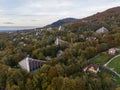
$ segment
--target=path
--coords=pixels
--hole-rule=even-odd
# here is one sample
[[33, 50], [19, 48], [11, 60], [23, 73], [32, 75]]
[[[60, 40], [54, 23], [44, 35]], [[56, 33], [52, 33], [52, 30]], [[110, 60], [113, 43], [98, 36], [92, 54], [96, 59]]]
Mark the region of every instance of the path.
[[110, 68], [106, 66], [103, 66], [104, 68], [112, 72], [118, 76], [120, 79], [120, 74], [116, 72], [113, 68]]
[[120, 56], [120, 54], [118, 55], [117, 55], [111, 59], [106, 63], [104, 64], [105, 68], [111, 61]]
[[[106, 66], [111, 62], [111, 61], [120, 56], [120, 54], [118, 55], [117, 55], [112, 58], [106, 63], [103, 65], [104, 68], [112, 72], [118, 76], [120, 79], [120, 74], [115, 71], [114, 68], [110, 68]], [[98, 55], [99, 57], [99, 54], [94, 57], [93, 58], [97, 57]], [[89, 62], [91, 59], [88, 60], [88, 61]]]
[[117, 75], [119, 78], [120, 76], [120, 74], [115, 71], [114, 68], [110, 68], [106, 66], [111, 62], [111, 61], [120, 56], [120, 54], [118, 55], [117, 55], [111, 59], [106, 63], [103, 65], [103, 67]]

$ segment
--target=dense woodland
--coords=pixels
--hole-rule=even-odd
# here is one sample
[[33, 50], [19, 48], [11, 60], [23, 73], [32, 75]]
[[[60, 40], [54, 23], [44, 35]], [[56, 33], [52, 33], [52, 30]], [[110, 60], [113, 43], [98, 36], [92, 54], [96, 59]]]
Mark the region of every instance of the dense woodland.
[[[0, 33], [0, 90], [116, 90], [114, 89], [119, 90], [119, 86], [115, 81], [111, 79], [110, 74], [110, 72], [105, 69], [101, 66], [100, 67], [100, 72], [96, 74], [91, 73], [83, 72], [83, 67], [89, 64], [88, 60], [93, 57], [97, 55], [97, 54], [107, 50], [110, 48], [120, 46], [120, 8], [115, 8], [106, 11], [102, 13], [99, 13], [90, 17], [82, 19], [74, 23], [69, 24], [65, 25], [63, 30], [59, 31], [58, 28], [54, 28], [51, 30], [46, 30], [40, 31], [42, 30], [19, 31], [11, 33]], [[29, 55], [33, 58], [41, 60], [45, 60], [46, 62], [40, 69], [34, 72], [29, 73], [24, 70], [23, 70], [18, 66], [18, 62], [25, 58], [28, 54]], [[95, 31], [101, 27], [103, 26], [106, 27], [109, 31], [110, 32], [99, 34], [98, 35]], [[55, 45], [54, 41], [55, 43], [56, 38], [59, 38], [63, 40], [68, 42], [67, 44], [57, 45]], [[63, 52], [61, 56], [57, 57], [58, 50], [62, 50]], [[94, 37], [98, 38], [96, 40], [92, 39], [86, 39], [90, 37]], [[46, 60], [47, 55], [51, 57], [51, 60]], [[39, 33], [39, 35], [37, 34], [35, 33]]]

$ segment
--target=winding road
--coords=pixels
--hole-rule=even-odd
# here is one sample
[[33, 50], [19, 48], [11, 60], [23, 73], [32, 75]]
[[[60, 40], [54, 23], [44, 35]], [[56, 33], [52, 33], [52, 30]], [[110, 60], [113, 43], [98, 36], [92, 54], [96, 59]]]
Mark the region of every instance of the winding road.
[[118, 55], [117, 55], [111, 59], [106, 63], [104, 65], [105, 67], [112, 61], [116, 58], [120, 56], [120, 54]]
[[103, 65], [103, 67], [117, 75], [119, 78], [120, 76], [120, 74], [115, 71], [114, 68], [109, 68], [107, 65], [116, 58], [120, 56], [120, 54], [118, 55], [117, 55], [111, 59], [106, 63]]

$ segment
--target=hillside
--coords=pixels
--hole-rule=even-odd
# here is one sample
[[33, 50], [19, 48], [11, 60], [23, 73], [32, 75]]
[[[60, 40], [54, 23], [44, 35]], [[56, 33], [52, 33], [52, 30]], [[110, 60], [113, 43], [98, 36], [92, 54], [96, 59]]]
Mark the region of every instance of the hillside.
[[85, 31], [86, 30], [90, 30], [94, 31], [103, 26], [104, 26], [109, 29], [112, 30], [115, 28], [120, 29], [120, 7], [115, 7], [110, 9], [109, 9], [103, 12], [98, 13], [88, 17], [81, 19], [78, 21], [74, 23], [70, 24], [66, 26], [68, 29], [72, 29]]
[[120, 20], [120, 7], [115, 7], [110, 9], [103, 11], [105, 12], [98, 12], [98, 13], [88, 17], [80, 19], [72, 18], [68, 18], [62, 19], [52, 23], [52, 24], [44, 26], [45, 27], [37, 28], [40, 29], [55, 28], [61, 26], [65, 26], [66, 28], [66, 29], [70, 30], [68, 29], [72, 30], [71, 29], [83, 31], [90, 30], [94, 31], [99, 28], [103, 26], [104, 26], [111, 30], [111, 29], [115, 28], [119, 28], [120, 30], [120, 22], [119, 24]]
[[61, 26], [65, 24], [71, 23], [77, 21], [78, 21], [78, 19], [72, 18], [64, 18], [66, 19], [62, 19], [55, 22], [49, 25], [45, 26], [46, 27], [53, 27], [51, 28], [56, 27], [57, 27]]
[[106, 17], [109, 17], [107, 18], [112, 17], [113, 20], [113, 17], [112, 16], [119, 14], [120, 14], [120, 7], [113, 7], [115, 8], [111, 8], [107, 10], [106, 10], [103, 12], [98, 12], [98, 13], [88, 17], [84, 18], [85, 19], [89, 20], [94, 18], [97, 19], [102, 19]]
[[[0, 90], [119, 90], [120, 86], [120, 79], [117, 83], [117, 79], [116, 75], [103, 67], [103, 64], [110, 60], [113, 56], [108, 53], [109, 49], [115, 47], [120, 47], [120, 12], [116, 12], [120, 9], [118, 8], [113, 8], [108, 10], [80, 20], [76, 21], [76, 19], [66, 19], [60, 20], [50, 25], [56, 26], [65, 23], [63, 30], [54, 29], [48, 30], [28, 30], [18, 31], [9, 33], [0, 33]], [[93, 31], [104, 25], [109, 31], [101, 34]], [[24, 60], [27, 64], [23, 64], [23, 67], [18, 63]], [[36, 61], [41, 61], [45, 62], [44, 64], [33, 62]], [[28, 55], [32, 59], [28, 63]], [[116, 52], [116, 54], [120, 54], [120, 52]], [[66, 23], [71, 21], [73, 23]], [[29, 69], [27, 72], [26, 68]]]

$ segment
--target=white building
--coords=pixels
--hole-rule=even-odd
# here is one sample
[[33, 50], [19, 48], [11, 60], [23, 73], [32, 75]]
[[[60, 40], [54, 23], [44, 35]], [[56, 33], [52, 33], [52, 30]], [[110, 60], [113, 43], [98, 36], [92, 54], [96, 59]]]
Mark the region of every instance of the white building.
[[50, 27], [46, 29], [48, 30], [48, 31], [53, 29]]
[[57, 54], [57, 57], [61, 56], [63, 52], [62, 50], [59, 50]]
[[109, 32], [109, 30], [107, 28], [103, 27], [99, 28], [101, 29], [96, 30], [96, 33], [102, 33]]
[[60, 45], [62, 42], [62, 40], [57, 38], [55, 41], [56, 46], [57, 45]]
[[58, 30], [61, 31], [62, 27], [63, 26], [59, 26]]
[[34, 59], [27, 57], [26, 58], [19, 62], [20, 67], [23, 69], [28, 71], [29, 72], [39, 69], [45, 62], [45, 61]]
[[112, 48], [108, 50], [108, 53], [111, 55], [115, 55], [116, 51], [116, 48]]

